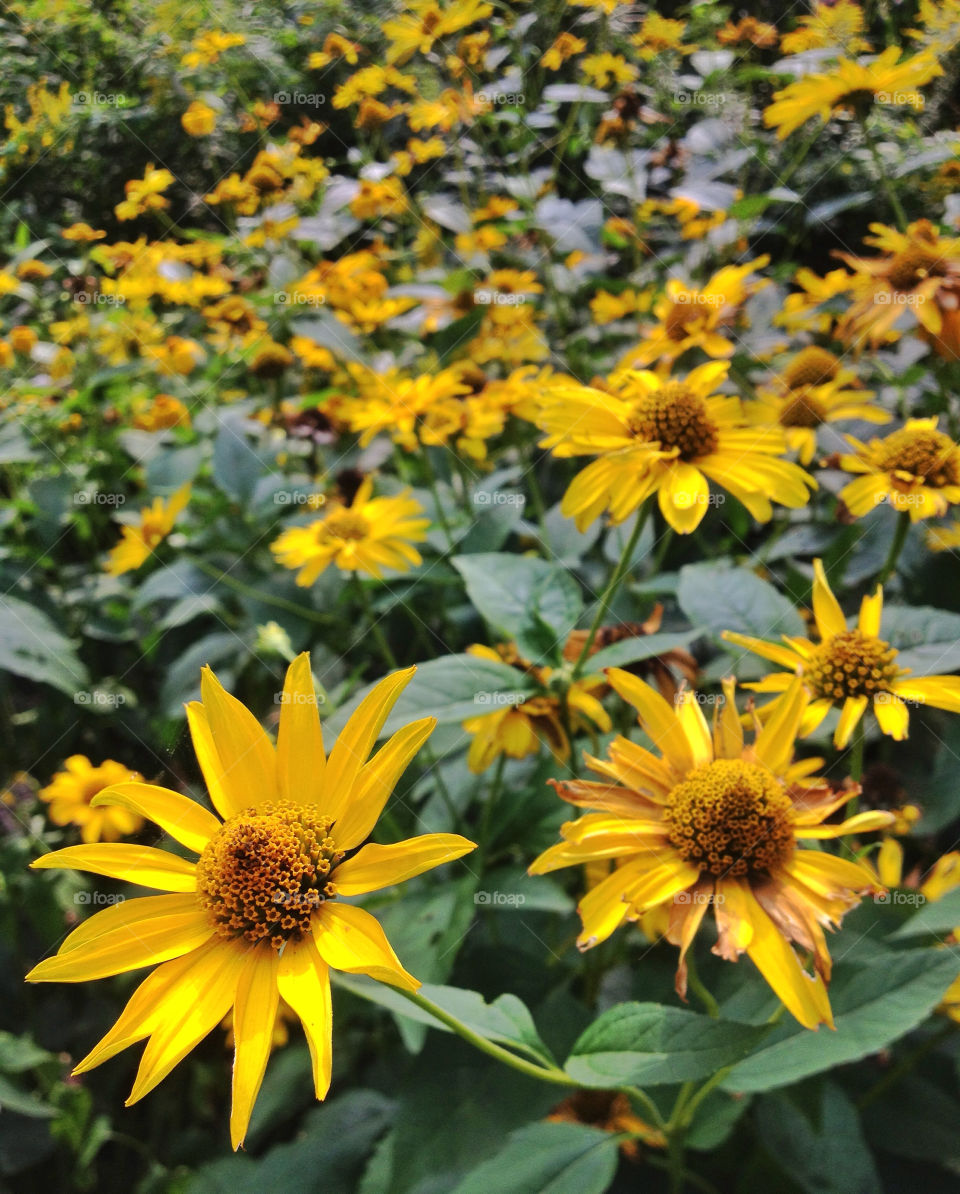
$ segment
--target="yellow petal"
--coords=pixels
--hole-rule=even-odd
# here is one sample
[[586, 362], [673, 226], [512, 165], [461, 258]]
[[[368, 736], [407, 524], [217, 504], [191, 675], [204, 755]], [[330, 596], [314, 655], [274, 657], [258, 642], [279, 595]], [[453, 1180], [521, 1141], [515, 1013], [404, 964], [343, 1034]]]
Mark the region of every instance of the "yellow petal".
[[845, 749], [856, 726], [866, 710], [869, 700], [868, 696], [846, 697], [834, 734], [834, 745], [839, 749]]
[[791, 673], [795, 673], [802, 660], [796, 651], [786, 646], [731, 631], [723, 631], [721, 637], [727, 641], [743, 647], [751, 652], [789, 669]]
[[872, 832], [889, 827], [896, 819], [893, 813], [883, 810], [869, 810], [854, 815], [841, 823], [809, 826], [794, 826], [794, 836], [799, 839], [828, 839], [842, 836]]
[[846, 631], [846, 622], [841, 608], [829, 585], [821, 560], [815, 559], [813, 563], [814, 571], [813, 598], [814, 617], [822, 640], [825, 640]]
[[327, 761], [325, 786], [326, 790], [320, 811], [335, 820], [341, 816], [356, 779], [365, 764], [387, 718], [402, 691], [412, 678], [417, 669], [411, 667], [391, 674], [379, 682], [354, 711], [340, 733]]
[[277, 980], [279, 961], [278, 952], [271, 948], [261, 948], [248, 952], [237, 985], [233, 1019], [235, 1050], [232, 1085], [232, 1104], [230, 1124], [232, 1148], [238, 1149], [245, 1138], [254, 1104], [262, 1082], [269, 1057], [279, 1000]]
[[676, 714], [683, 728], [694, 759], [694, 766], [703, 766], [713, 761], [713, 744], [709, 726], [704, 716], [696, 694], [687, 689], [678, 695], [675, 702]]
[[285, 678], [277, 740], [277, 769], [279, 793], [282, 799], [306, 805], [319, 805], [322, 795], [326, 762], [319, 713], [308, 653], [302, 653], [291, 663]]
[[883, 606], [883, 588], [879, 586], [873, 596], [865, 595], [861, 602], [858, 627], [863, 634], [870, 637], [878, 637], [880, 632]]
[[[639, 861], [618, 868], [584, 895], [577, 908], [582, 922], [582, 931], [577, 940], [577, 947], [582, 951], [593, 947], [610, 937], [626, 917], [631, 908], [624, 898], [625, 891], [631, 883], [650, 867], [647, 863]], [[654, 855], [650, 865], [657, 861]]]
[[239, 977], [250, 949], [233, 942], [221, 941], [182, 976], [175, 989], [167, 993], [163, 1003], [164, 1014], [161, 1024], [152, 1033], [144, 1051], [131, 1093], [125, 1104], [130, 1106], [145, 1096], [222, 1020], [234, 1003]]
[[90, 807], [121, 806], [152, 821], [182, 844], [197, 853], [201, 853], [208, 842], [220, 829], [220, 823], [214, 815], [197, 802], [169, 789], [145, 783], [125, 782], [102, 790], [92, 798]]
[[64, 868], [81, 870], [170, 892], [190, 892], [196, 889], [195, 864], [162, 850], [132, 844], [104, 843], [68, 847], [42, 856], [31, 863], [33, 869], [51, 869]]
[[320, 955], [327, 964], [335, 969], [349, 973], [360, 973], [411, 991], [416, 991], [422, 984], [403, 968], [378, 921], [369, 913], [357, 906], [328, 902], [323, 905], [313, 924], [313, 935]]
[[212, 803], [224, 819], [235, 815], [247, 807], [246, 792], [242, 785], [236, 782], [236, 777], [226, 776], [214, 742], [206, 710], [201, 702], [194, 701], [184, 705], [195, 753]]
[[680, 534], [689, 534], [696, 530], [706, 513], [708, 507], [709, 485], [703, 473], [693, 465], [685, 462], [678, 462], [671, 465], [659, 490], [658, 499], [660, 510], [670, 526]]
[[[96, 979], [125, 972], [180, 956], [203, 945], [214, 934], [209, 919], [192, 895], [171, 895], [129, 900], [106, 911], [113, 915], [99, 914], [84, 926], [86, 937], [78, 944], [69, 936], [57, 955], [43, 960], [26, 976], [27, 981], [52, 981], [75, 982]], [[90, 928], [101, 916], [109, 923], [99, 922], [104, 931], [96, 933]]]
[[461, 857], [476, 848], [475, 843], [455, 834], [436, 833], [425, 835], [390, 845], [368, 844], [351, 857], [336, 868], [335, 879], [338, 894], [348, 897], [376, 890], [402, 882], [429, 869]]
[[249, 806], [275, 800], [277, 796], [276, 763], [273, 746], [259, 722], [243, 704], [225, 690], [209, 667], [204, 667], [201, 676], [201, 696], [222, 769], [220, 781]]
[[693, 766], [693, 752], [683, 728], [669, 703], [657, 692], [642, 680], [623, 669], [612, 668], [605, 671], [608, 682], [621, 697], [637, 709], [644, 730], [676, 769], [682, 772], [690, 770]]
[[353, 848], [369, 836], [398, 780], [437, 723], [435, 718], [426, 718], [410, 724], [397, 731], [360, 771], [354, 782], [353, 791], [341, 794], [329, 793], [327, 801], [342, 795], [341, 815], [335, 826], [335, 835], [339, 847], [344, 850]]
[[796, 736], [809, 698], [804, 688], [800, 677], [796, 677], [784, 694], [773, 703], [774, 711], [755, 740], [752, 749], [753, 755], [777, 775], [782, 775], [792, 758]]
[[316, 1097], [321, 1100], [325, 1098], [330, 1086], [332, 1061], [332, 1009], [328, 967], [319, 954], [312, 935], [297, 942], [287, 942], [280, 957], [277, 979], [280, 995], [301, 1020], [310, 1050]]
[[743, 747], [743, 726], [737, 710], [735, 697], [736, 683], [732, 677], [727, 677], [722, 680], [723, 701], [716, 706], [714, 715], [713, 740], [715, 757], [725, 759], [741, 758]]
[[903, 740], [908, 737], [909, 723], [909, 712], [907, 706], [896, 694], [889, 692], [882, 692], [873, 697], [873, 711], [882, 732], [897, 741]]
[[876, 864], [879, 877], [882, 884], [887, 887], [901, 886], [903, 873], [903, 847], [894, 837], [886, 837], [882, 843], [876, 857]]

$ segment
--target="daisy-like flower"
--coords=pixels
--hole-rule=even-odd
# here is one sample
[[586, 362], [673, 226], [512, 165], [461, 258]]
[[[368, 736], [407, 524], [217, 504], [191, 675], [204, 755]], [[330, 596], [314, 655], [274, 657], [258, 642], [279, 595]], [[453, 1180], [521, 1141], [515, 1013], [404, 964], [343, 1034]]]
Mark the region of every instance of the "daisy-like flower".
[[713, 358], [730, 358], [735, 350], [735, 343], [728, 335], [746, 299], [767, 283], [763, 280], [747, 282], [749, 276], [769, 264], [769, 257], [765, 255], [742, 265], [724, 267], [712, 276], [702, 289], [687, 287], [677, 279], [670, 279], [666, 285], [666, 294], [652, 307], [657, 324], [641, 328], [644, 340], [628, 352], [621, 363], [622, 367], [637, 368], [659, 361], [672, 362], [690, 349], [697, 348]]
[[778, 424], [783, 428], [788, 448], [795, 453], [803, 465], [809, 465], [816, 451], [818, 428], [824, 424], [843, 420], [860, 419], [879, 424], [889, 422], [892, 415], [871, 402], [873, 392], [850, 387], [855, 377], [852, 370], [842, 368], [839, 359], [830, 350], [810, 345], [797, 353], [772, 383], [758, 388], [758, 400], [744, 403], [748, 417], [760, 425]]
[[944, 72], [932, 54], [922, 53], [899, 62], [901, 51], [898, 46], [890, 46], [874, 60], [866, 64], [846, 58], [841, 58], [829, 72], [807, 74], [774, 94], [773, 101], [763, 112], [766, 127], [777, 129], [777, 139], [784, 139], [814, 116], [825, 122], [838, 110], [862, 113], [873, 103], [908, 106], [917, 111], [923, 108], [924, 97], [919, 89]]
[[[596, 810], [562, 826], [562, 841], [546, 850], [529, 868], [534, 875], [602, 859], [614, 859], [617, 867], [580, 901], [582, 929], [577, 945], [583, 951], [604, 941], [626, 920], [636, 920], [654, 908], [669, 908], [667, 939], [681, 948], [676, 981], [678, 994], [686, 995], [686, 955], [710, 905], [719, 931], [714, 953], [733, 962], [745, 951], [790, 1012], [808, 1029], [833, 1022], [827, 992], [831, 963], [823, 929], [836, 927], [865, 891], [879, 890], [876, 875], [865, 865], [818, 850], [801, 849], [802, 841], [834, 838], [881, 829], [893, 820], [889, 812], [863, 812], [837, 824], [824, 821], [860, 790], [852, 785], [839, 792], [811, 774], [821, 760], [791, 761], [806, 699], [799, 679], [792, 684], [775, 716], [746, 744], [731, 679], [723, 682], [724, 701], [716, 706], [712, 731], [693, 692], [685, 691], [672, 706], [647, 684], [621, 669], [609, 669], [606, 677], [620, 696], [638, 710], [639, 721], [660, 752], [659, 756], [621, 736], [611, 742], [606, 760], [585, 756], [589, 767], [606, 778], [602, 781], [552, 781], [559, 795], [576, 806]], [[806, 972], [790, 942], [814, 954], [815, 974]]]
[[906, 511], [914, 522], [946, 513], [950, 505], [960, 502], [960, 447], [937, 427], [937, 417], [908, 420], [903, 427], [882, 438], [876, 438], [865, 444], [851, 436], [845, 436], [855, 452], [839, 455], [839, 463], [845, 471], [862, 474], [842, 488], [839, 496], [854, 517], [859, 518], [873, 510], [879, 503], [886, 502], [900, 512]]
[[857, 257], [842, 253], [837, 254], [854, 272], [849, 284], [855, 301], [837, 326], [837, 338], [861, 348], [865, 343], [875, 347], [898, 336], [897, 326], [908, 314], [916, 319], [922, 335], [939, 354], [948, 358], [960, 355], [957, 345], [960, 328], [960, 238], [941, 237], [929, 220], [919, 220], [909, 225], [905, 233], [879, 223], [869, 225], [874, 236], [865, 237], [863, 242], [881, 251], [874, 257]]
[[575, 477], [563, 498], [562, 510], [582, 531], [605, 510], [615, 524], [621, 523], [652, 494], [657, 492], [661, 512], [678, 533], [692, 533], [704, 518], [710, 498], [708, 479], [719, 484], [741, 502], [762, 523], [772, 518], [771, 500], [790, 507], [805, 506], [816, 483], [798, 465], [780, 458], [787, 448], [782, 428], [749, 426], [738, 398], [712, 393], [728, 372], [726, 363], [712, 362], [700, 366], [682, 380], [663, 381], [650, 371], [625, 371], [612, 376], [610, 393], [584, 386], [552, 389], [537, 419], [547, 434], [540, 446], [551, 448], [556, 456], [593, 455], [598, 457]]
[[792, 55], [815, 49], [838, 48], [848, 55], [863, 52], [870, 52], [872, 46], [861, 36], [865, 25], [863, 9], [851, 0], [820, 0], [815, 5], [812, 13], [799, 16], [796, 30], [782, 35], [780, 46], [782, 53]]
[[328, 503], [324, 517], [305, 526], [286, 529], [270, 547], [282, 567], [299, 570], [296, 579], [297, 586], [311, 586], [331, 562], [343, 571], [367, 573], [379, 578], [386, 568], [404, 572], [420, 564], [422, 557], [412, 544], [425, 540], [429, 524], [422, 506], [404, 493], [391, 497], [372, 497], [372, 480], [368, 477], [360, 486], [350, 507], [336, 501]]
[[[898, 651], [880, 636], [883, 602], [882, 588], [862, 599], [857, 626], [849, 628], [840, 606], [827, 581], [821, 560], [814, 560], [813, 611], [820, 642], [785, 635], [781, 644], [725, 630], [723, 638], [788, 669], [743, 686], [764, 693], [792, 692], [795, 677], [801, 677], [810, 699], [801, 721], [801, 736], [808, 736], [816, 730], [832, 707], [839, 706], [841, 710], [833, 741], [838, 750], [844, 748], [870, 703], [882, 732], [899, 741], [908, 736], [909, 716], [906, 700], [960, 713], [960, 677], [945, 675], [915, 677], [897, 664]], [[783, 696], [764, 709], [764, 716], [771, 715]]]
[[111, 550], [103, 568], [114, 577], [138, 569], [153, 553], [159, 545], [172, 531], [176, 521], [189, 501], [191, 486], [187, 483], [167, 500], [157, 497], [150, 506], [141, 509], [139, 523], [122, 526], [121, 539]]
[[242, 1144], [268, 1059], [280, 997], [301, 1020], [310, 1047], [316, 1096], [324, 1099], [330, 1084], [332, 1017], [328, 968], [366, 975], [413, 992], [421, 984], [402, 967], [375, 917], [344, 899], [390, 886], [468, 853], [475, 845], [456, 834], [429, 834], [392, 845], [362, 844], [371, 832], [397, 780], [435, 725], [429, 717], [398, 730], [372, 759], [368, 757], [390, 711], [415, 669], [397, 672], [383, 679], [356, 709], [326, 757], [308, 655], [302, 654], [291, 663], [284, 686], [276, 747], [247, 708], [225, 691], [208, 668], [203, 672], [201, 701], [186, 706], [194, 745], [216, 815], [184, 795], [152, 784], [120, 782], [95, 797], [94, 807], [113, 806], [150, 819], [198, 858], [193, 860], [150, 847], [128, 845], [68, 847], [35, 860], [38, 868], [78, 868], [169, 893], [128, 900], [96, 914], [68, 935], [57, 954], [40, 962], [27, 976], [28, 981], [80, 982], [155, 966], [134, 993], [115, 1025], [78, 1065], [74, 1073], [85, 1073], [130, 1045], [147, 1040], [128, 1106], [150, 1092], [232, 1009], [235, 1052], [230, 1130], [234, 1149]]
[[126, 808], [91, 807], [94, 797], [104, 790], [118, 783], [141, 781], [143, 776], [111, 758], [95, 767], [85, 755], [75, 755], [66, 759], [63, 770], [56, 772], [49, 785], [38, 792], [39, 798], [49, 805], [49, 816], [53, 823], [61, 826], [72, 825], [79, 827], [82, 840], [86, 843], [114, 842], [123, 837], [137, 833], [143, 827], [143, 818]]
[[[534, 665], [521, 657], [513, 644], [505, 643], [493, 648], [478, 644], [468, 647], [468, 653], [477, 657], [511, 665], [525, 675], [533, 677], [541, 691], [516, 703], [509, 703], [463, 722], [463, 730], [473, 736], [467, 759], [470, 770], [478, 774], [485, 770], [501, 755], [519, 759], [538, 752], [542, 743], [546, 744], [556, 759], [566, 761], [570, 756], [570, 742], [564, 725], [561, 697], [549, 687], [553, 669]], [[610, 718], [596, 694], [605, 688], [605, 682], [598, 676], [586, 676], [570, 684], [566, 692], [566, 702], [571, 732], [587, 729], [609, 732], [612, 727]]]

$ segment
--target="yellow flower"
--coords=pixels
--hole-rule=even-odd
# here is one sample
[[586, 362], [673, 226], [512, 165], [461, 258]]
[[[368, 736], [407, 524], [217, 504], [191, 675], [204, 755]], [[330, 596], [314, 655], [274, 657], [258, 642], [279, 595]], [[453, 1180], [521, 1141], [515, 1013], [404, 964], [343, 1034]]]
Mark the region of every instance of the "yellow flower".
[[899, 512], [907, 511], [914, 522], [946, 513], [950, 505], [960, 502], [960, 447], [937, 427], [937, 417], [911, 419], [901, 428], [880, 439], [874, 439], [865, 444], [848, 435], [847, 440], [855, 449], [855, 453], [841, 455], [838, 462], [846, 471], [863, 474], [847, 484], [839, 495], [853, 516], [859, 518], [874, 509], [879, 503], [886, 502]]
[[139, 523], [123, 526], [121, 539], [111, 551], [104, 567], [106, 571], [115, 576], [137, 569], [149, 558], [159, 545], [171, 532], [177, 519], [189, 500], [191, 486], [187, 483], [166, 501], [159, 497], [155, 498], [151, 506], [141, 509]]
[[143, 818], [130, 809], [107, 807], [91, 807], [91, 800], [102, 791], [119, 783], [143, 781], [142, 775], [111, 759], [107, 759], [95, 767], [85, 755], [75, 755], [65, 760], [64, 769], [56, 773], [48, 786], [40, 790], [39, 797], [49, 805], [50, 820], [59, 826], [74, 825], [80, 829], [81, 838], [85, 843], [114, 842], [123, 837], [138, 833], [143, 825]]
[[796, 30], [784, 34], [781, 39], [780, 48], [784, 54], [798, 54], [810, 50], [837, 48], [847, 55], [871, 51], [870, 43], [860, 36], [864, 31], [864, 14], [859, 5], [849, 0], [818, 0], [812, 14], [799, 16]]
[[819, 310], [836, 296], [849, 292], [852, 278], [843, 268], [832, 271], [821, 277], [806, 267], [802, 267], [795, 272], [793, 283], [802, 289], [787, 296], [781, 311], [774, 316], [773, 324], [793, 332], [806, 330], [828, 334], [835, 318], [829, 309]]
[[817, 450], [817, 429], [825, 424], [848, 419], [859, 419], [880, 424], [890, 422], [891, 414], [870, 401], [875, 395], [870, 391], [847, 387], [854, 379], [853, 371], [842, 368], [835, 354], [821, 347], [809, 346], [797, 353], [770, 385], [758, 388], [758, 400], [744, 403], [748, 418], [760, 425], [779, 424], [784, 430], [788, 448], [796, 453], [801, 464], [808, 466]]
[[393, 372], [380, 374], [354, 367], [352, 371], [361, 385], [361, 397], [352, 403], [348, 413], [351, 429], [360, 433], [360, 445], [365, 448], [378, 433], [387, 432], [395, 441], [411, 451], [418, 443], [420, 426], [428, 412], [440, 404], [470, 393], [470, 386], [464, 383], [459, 368], [448, 368], [434, 374], [427, 374], [412, 378], [402, 377]]
[[922, 109], [925, 100], [919, 89], [944, 71], [930, 54], [918, 54], [899, 63], [901, 48], [892, 45], [867, 66], [843, 57], [829, 72], [809, 74], [774, 94], [773, 101], [764, 111], [764, 124], [777, 130], [777, 137], [782, 140], [816, 115], [825, 122], [838, 110], [861, 112], [871, 102]]
[[405, 492], [393, 497], [372, 497], [372, 480], [367, 478], [358, 490], [350, 507], [331, 501], [323, 518], [303, 527], [290, 527], [270, 546], [281, 566], [298, 570], [296, 584], [303, 587], [310, 586], [331, 562], [342, 571], [364, 572], [380, 578], [385, 568], [405, 572], [421, 563], [421, 555], [412, 545], [425, 539], [429, 524], [421, 505]]
[[735, 45], [746, 42], [760, 48], [768, 48], [776, 46], [778, 42], [778, 32], [775, 26], [751, 16], [744, 16], [734, 25], [729, 19], [727, 24], [717, 32], [717, 41], [723, 45]]
[[313, 53], [309, 56], [307, 65], [309, 69], [323, 69], [336, 59], [341, 59], [350, 65], [356, 65], [359, 60], [359, 54], [362, 48], [359, 44], [351, 42], [339, 34], [332, 32], [327, 34], [323, 44], [322, 51]]
[[559, 456], [592, 455], [599, 457], [579, 473], [564, 495], [561, 510], [583, 530], [606, 510], [614, 524], [621, 523], [655, 492], [664, 518], [681, 534], [692, 532], [701, 523], [710, 502], [708, 478], [727, 490], [761, 522], [772, 517], [771, 500], [793, 508], [805, 506], [816, 483], [796, 464], [779, 458], [787, 447], [781, 428], [748, 426], [738, 398], [712, 393], [728, 372], [726, 363], [713, 362], [700, 366], [682, 380], [663, 381], [651, 372], [621, 372], [611, 377], [611, 393], [581, 386], [551, 389], [537, 421], [548, 437], [540, 443]]
[[380, 181], [361, 180], [359, 189], [349, 205], [350, 212], [358, 219], [370, 220], [385, 216], [395, 216], [404, 214], [408, 209], [409, 205], [403, 185], [398, 177], [388, 177]]
[[215, 110], [202, 101], [193, 101], [181, 116], [181, 125], [190, 136], [199, 137], [211, 134], [216, 126], [217, 115]]
[[653, 312], [659, 323], [641, 329], [643, 341], [627, 353], [622, 363], [624, 367], [644, 366], [656, 361], [674, 361], [689, 349], [698, 348], [714, 359], [732, 357], [736, 346], [727, 333], [734, 324], [746, 299], [767, 283], [761, 280], [747, 283], [749, 276], [769, 263], [769, 257], [765, 255], [742, 265], [724, 267], [712, 276], [702, 289], [688, 287], [675, 278], [667, 282], [665, 295], [655, 303]]
[[[823, 927], [835, 927], [865, 892], [880, 888], [868, 866], [818, 850], [801, 848], [801, 843], [873, 831], [891, 823], [889, 812], [865, 812], [833, 825], [823, 823], [858, 792], [854, 785], [839, 793], [811, 773], [820, 760], [791, 761], [806, 699], [799, 679], [792, 684], [776, 716], [747, 745], [736, 706], [734, 680], [723, 681], [724, 700], [716, 708], [711, 732], [695, 694], [686, 690], [672, 706], [647, 684], [622, 669], [609, 669], [606, 677], [617, 693], [637, 709], [640, 723], [660, 752], [658, 756], [622, 736], [613, 740], [606, 759], [585, 758], [604, 781], [552, 781], [560, 796], [578, 806], [597, 810], [561, 827], [562, 841], [546, 850], [529, 869], [534, 875], [603, 858], [614, 858], [618, 866], [580, 901], [582, 931], [577, 943], [582, 951], [604, 942], [621, 924], [662, 906], [670, 908], [667, 939], [681, 948], [676, 984], [680, 996], [686, 993], [686, 957], [709, 906], [713, 907], [719, 936], [713, 952], [732, 962], [745, 951], [786, 1007], [808, 1029], [833, 1022], [826, 988], [831, 968]], [[815, 974], [806, 973], [790, 942], [813, 954]]]
[[[862, 600], [857, 626], [849, 630], [843, 612], [828, 583], [821, 560], [814, 560], [813, 610], [820, 643], [803, 638], [784, 636], [782, 645], [727, 630], [722, 637], [789, 670], [743, 686], [763, 693], [792, 691], [795, 676], [801, 677], [810, 699], [801, 724], [802, 737], [814, 732], [834, 705], [842, 709], [833, 740], [837, 748], [843, 750], [871, 701], [881, 731], [898, 741], [908, 736], [909, 711], [904, 701], [912, 701], [953, 712], [960, 712], [960, 677], [938, 675], [914, 678], [896, 663], [898, 651], [880, 636], [883, 601], [882, 587]], [[764, 716], [772, 716], [785, 698], [779, 698], [764, 708]]]
[[162, 193], [174, 182], [174, 175], [166, 169], [157, 169], [151, 164], [147, 164], [143, 180], [132, 180], [125, 183], [126, 199], [114, 207], [117, 218], [122, 221], [134, 219], [145, 212], [163, 210], [169, 207], [169, 200], [163, 197]]
[[638, 51], [641, 59], [649, 61], [670, 51], [678, 51], [682, 54], [689, 54], [697, 49], [696, 44], [684, 45], [685, 21], [666, 18], [655, 12], [650, 12], [644, 19], [639, 31], [631, 37], [631, 42]]
[[920, 0], [916, 18], [921, 28], [905, 30], [909, 36], [919, 42], [923, 48], [942, 57], [950, 53], [960, 42], [960, 2], [956, 0]]
[[36, 859], [35, 868], [81, 868], [170, 893], [133, 899], [96, 914], [68, 935], [57, 955], [41, 961], [27, 976], [27, 981], [85, 981], [153, 966], [110, 1031], [75, 1068], [83, 1074], [135, 1042], [148, 1039], [128, 1105], [150, 1092], [232, 1009], [236, 1048], [232, 1080], [231, 1143], [241, 1146], [268, 1060], [279, 998], [301, 1019], [310, 1046], [316, 1097], [324, 1099], [330, 1085], [332, 1021], [328, 968], [366, 975], [411, 991], [421, 984], [403, 968], [375, 917], [344, 899], [388, 887], [469, 852], [475, 844], [454, 834], [429, 834], [392, 845], [370, 844], [351, 854], [369, 836], [397, 780], [434, 727], [436, 719], [424, 718], [397, 731], [370, 762], [369, 756], [387, 716], [415, 669], [397, 672], [383, 679], [356, 709], [326, 758], [309, 659], [304, 653], [291, 663], [284, 686], [276, 747], [251, 713], [204, 669], [201, 701], [186, 706], [195, 749], [217, 815], [177, 792], [150, 784], [122, 782], [99, 794], [95, 804], [123, 808], [154, 821], [198, 860], [144, 846], [72, 847]]
[[580, 64], [583, 75], [598, 88], [604, 88], [611, 85], [622, 86], [635, 80], [639, 73], [637, 67], [629, 63], [620, 55], [605, 52], [587, 56]]
[[139, 430], [156, 431], [181, 426], [190, 428], [191, 420], [189, 411], [182, 401], [172, 395], [158, 394], [150, 403], [140, 408], [134, 416], [133, 425]]
[[955, 520], [948, 526], [933, 527], [928, 531], [927, 540], [927, 545], [931, 551], [937, 552], [948, 551], [953, 551], [960, 548], [960, 521]]
[[541, 58], [540, 63], [546, 70], [555, 71], [559, 70], [568, 59], [584, 51], [588, 45], [585, 40], [567, 32], [561, 32]]
[[[533, 677], [542, 691], [515, 703], [508, 703], [493, 711], [465, 720], [462, 729], [473, 736], [467, 758], [469, 769], [476, 774], [484, 771], [501, 755], [519, 759], [538, 752], [542, 743], [546, 744], [556, 759], [566, 761], [570, 756], [570, 742], [563, 723], [563, 712], [560, 695], [548, 689], [554, 670], [548, 667], [536, 667], [519, 656], [514, 644], [501, 644], [494, 648], [476, 644], [468, 647], [468, 653], [481, 658], [509, 664], [526, 676]], [[608, 733], [612, 727], [609, 716], [595, 694], [606, 686], [600, 676], [587, 676], [571, 684], [565, 694], [571, 732], [593, 727]]]
[[448, 8], [443, 8], [432, 0], [408, 0], [404, 11], [397, 19], [383, 22], [381, 28], [391, 43], [385, 58], [388, 64], [406, 61], [416, 53], [428, 54], [435, 42], [490, 16], [493, 11], [492, 5], [481, 0], [458, 0]]

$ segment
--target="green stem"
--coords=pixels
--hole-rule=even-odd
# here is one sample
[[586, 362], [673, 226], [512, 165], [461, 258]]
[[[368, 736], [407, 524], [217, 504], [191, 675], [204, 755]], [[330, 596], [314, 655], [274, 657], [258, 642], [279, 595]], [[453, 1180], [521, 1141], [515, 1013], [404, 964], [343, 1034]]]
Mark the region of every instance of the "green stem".
[[436, 475], [428, 448], [422, 446], [420, 456], [424, 463], [428, 486], [433, 497], [437, 518], [447, 541], [448, 550], [452, 552], [454, 547], [454, 543], [451, 530], [439, 496]]
[[878, 578], [878, 584], [882, 585], [886, 583], [894, 573], [910, 527], [910, 513], [905, 510], [900, 512], [894, 536], [885, 562]]
[[380, 623], [373, 610], [368, 593], [358, 575], [354, 573], [354, 583], [366, 621], [389, 671], [396, 671], [399, 666], [395, 656], [384, 634]]
[[864, 137], [880, 181], [894, 214], [900, 232], [906, 232], [908, 221], [892, 180], [887, 173], [886, 168], [879, 154], [875, 141], [865, 118], [861, 120]]
[[321, 625], [329, 625], [332, 620], [330, 616], [246, 584], [232, 577], [200, 559], [193, 559], [192, 563], [201, 571], [226, 587], [252, 599], [280, 608]]
[[652, 568], [654, 576], [659, 575], [667, 554], [675, 536], [674, 527], [668, 526], [661, 537], [653, 562]]
[[623, 578], [629, 568], [636, 545], [652, 508], [652, 499], [648, 499], [638, 512], [633, 529], [624, 548], [619, 561], [612, 574], [610, 580], [599, 601], [597, 611], [581, 652], [573, 668], [571, 680], [575, 681], [580, 675], [589, 656], [598, 631]]
[[506, 754], [501, 754], [497, 762], [495, 772], [485, 804], [483, 809], [479, 831], [479, 840], [476, 858], [477, 871], [482, 874], [488, 850], [491, 828], [493, 820], [493, 810], [501, 791], [503, 775], [506, 761]]
[[700, 978], [695, 961], [694, 950], [690, 949], [686, 955], [688, 987], [697, 997], [703, 1005], [705, 1010], [710, 1017], [716, 1019], [720, 1018], [720, 1010], [719, 1005]]

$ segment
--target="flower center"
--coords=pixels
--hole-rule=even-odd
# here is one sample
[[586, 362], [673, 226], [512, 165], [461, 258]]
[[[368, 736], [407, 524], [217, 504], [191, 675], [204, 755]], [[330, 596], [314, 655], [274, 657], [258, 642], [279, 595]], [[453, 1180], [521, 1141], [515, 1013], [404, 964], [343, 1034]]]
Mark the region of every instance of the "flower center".
[[370, 524], [364, 516], [357, 512], [347, 509], [331, 513], [321, 524], [321, 529], [325, 537], [338, 539], [359, 541], [365, 539], [370, 534]]
[[716, 450], [718, 442], [717, 427], [710, 417], [704, 399], [679, 383], [672, 382], [638, 400], [629, 422], [631, 432], [638, 439], [646, 442], [659, 443], [663, 450], [677, 449], [680, 459], [687, 461], [706, 455]]
[[679, 342], [685, 339], [688, 334], [688, 328], [702, 318], [703, 312], [696, 303], [687, 302], [681, 303], [673, 302], [664, 320], [664, 327], [669, 339]]
[[890, 434], [885, 440], [878, 467], [887, 472], [903, 471], [923, 479], [926, 484], [934, 486], [960, 485], [960, 463], [954, 442], [944, 433], [928, 428], [917, 429], [904, 428]]
[[820, 401], [808, 392], [801, 392], [792, 397], [784, 406], [780, 413], [779, 420], [782, 426], [787, 427], [814, 428], [820, 426], [826, 419], [826, 409]]
[[671, 791], [664, 814], [670, 842], [685, 860], [715, 878], [751, 877], [764, 878], [784, 866], [795, 851], [793, 831], [793, 805], [782, 784], [762, 765], [735, 760], [718, 760], [693, 770]]
[[309, 931], [313, 914], [326, 899], [334, 898], [337, 890], [329, 877], [342, 857], [329, 833], [331, 820], [285, 801], [248, 809], [228, 819], [205, 847], [197, 864], [197, 896], [218, 934], [255, 943], [268, 939], [277, 950], [289, 939], [298, 939]]
[[840, 363], [834, 353], [816, 346], [809, 346], [800, 351], [790, 362], [784, 371], [782, 377], [783, 382], [788, 389], [792, 390], [811, 385], [819, 385], [831, 380], [836, 376]]
[[840, 701], [849, 697], [869, 696], [888, 690], [900, 672], [895, 662], [897, 651], [882, 639], [866, 635], [854, 628], [834, 636], [822, 644], [804, 667], [804, 681], [815, 697]]
[[944, 267], [941, 259], [935, 251], [919, 245], [913, 245], [902, 252], [894, 255], [886, 271], [886, 279], [894, 290], [902, 292], [911, 291], [927, 277], [933, 275], [938, 276], [944, 274]]

